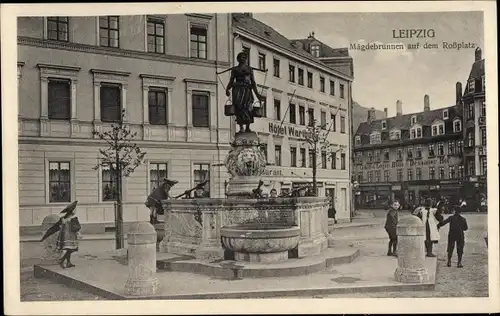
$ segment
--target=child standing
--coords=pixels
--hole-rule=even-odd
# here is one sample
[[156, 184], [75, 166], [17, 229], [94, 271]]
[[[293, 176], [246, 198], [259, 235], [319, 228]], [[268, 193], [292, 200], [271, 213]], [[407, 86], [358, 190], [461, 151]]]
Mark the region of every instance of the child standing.
[[468, 230], [467, 220], [459, 214], [461, 214], [461, 208], [456, 208], [454, 214], [438, 224], [438, 228], [439, 228], [449, 223], [450, 224], [448, 236], [448, 242], [447, 249], [448, 259], [447, 266], [450, 267], [451, 265], [451, 258], [453, 254], [454, 248], [456, 242], [458, 259], [457, 268], [463, 268], [462, 261], [463, 252], [465, 241], [465, 236], [464, 232]]
[[77, 200], [69, 205], [62, 211], [60, 213], [65, 215], [60, 217], [59, 221], [49, 228], [40, 241], [44, 240], [54, 233], [59, 232], [57, 242], [57, 248], [62, 252], [62, 256], [59, 260], [59, 263], [62, 268], [70, 268], [76, 266], [71, 261], [71, 257], [72, 253], [78, 251], [78, 239], [81, 239], [81, 232], [80, 234], [81, 226], [75, 212], [76, 210]]
[[397, 234], [397, 229], [396, 231], [398, 220], [398, 210], [400, 206], [398, 201], [396, 200], [390, 204], [386, 219], [385, 226], [385, 230], [387, 231], [389, 238], [388, 250], [387, 255], [390, 256], [397, 256], [397, 245], [398, 241]]

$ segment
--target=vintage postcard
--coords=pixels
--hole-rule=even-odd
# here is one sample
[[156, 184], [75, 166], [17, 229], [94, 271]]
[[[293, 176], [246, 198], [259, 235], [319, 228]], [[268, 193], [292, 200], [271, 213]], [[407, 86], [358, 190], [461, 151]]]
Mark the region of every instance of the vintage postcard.
[[396, 313], [499, 312], [498, 124], [496, 6], [490, 1], [383, 2], [115, 3], [1, 5], [4, 258], [6, 315], [99, 314]]

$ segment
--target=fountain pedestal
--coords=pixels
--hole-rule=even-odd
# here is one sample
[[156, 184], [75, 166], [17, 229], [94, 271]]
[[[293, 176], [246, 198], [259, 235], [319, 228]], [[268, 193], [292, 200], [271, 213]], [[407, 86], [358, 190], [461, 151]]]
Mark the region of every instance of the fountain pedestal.
[[300, 232], [300, 228], [296, 226], [287, 227], [282, 225], [248, 224], [246, 225], [237, 225], [222, 227], [221, 232], [222, 242], [226, 248], [234, 252], [234, 257], [236, 261], [241, 261], [265, 263], [274, 263], [286, 260], [288, 259], [288, 252], [298, 246]]
[[240, 132], [235, 135], [233, 143], [225, 162], [226, 167], [231, 175], [229, 182], [229, 186], [227, 194], [228, 198], [254, 198], [253, 190], [257, 188], [261, 177], [264, 173], [267, 162], [264, 154], [261, 148], [262, 145], [259, 140], [258, 135], [254, 132]]

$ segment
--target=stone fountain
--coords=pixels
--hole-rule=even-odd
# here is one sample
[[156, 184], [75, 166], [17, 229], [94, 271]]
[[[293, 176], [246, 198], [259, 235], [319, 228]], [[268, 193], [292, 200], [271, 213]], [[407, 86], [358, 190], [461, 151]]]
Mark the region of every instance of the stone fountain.
[[292, 258], [316, 256], [328, 248], [328, 226], [327, 211], [328, 203], [326, 198], [310, 197], [256, 198], [256, 190], [266, 167], [266, 159], [260, 148], [261, 144], [257, 134], [253, 132], [239, 132], [235, 136], [231, 149], [224, 164], [231, 175], [226, 199], [220, 199], [162, 200], [165, 211], [165, 235], [160, 244], [160, 251], [193, 256], [201, 260], [231, 260], [262, 263], [276, 263]]

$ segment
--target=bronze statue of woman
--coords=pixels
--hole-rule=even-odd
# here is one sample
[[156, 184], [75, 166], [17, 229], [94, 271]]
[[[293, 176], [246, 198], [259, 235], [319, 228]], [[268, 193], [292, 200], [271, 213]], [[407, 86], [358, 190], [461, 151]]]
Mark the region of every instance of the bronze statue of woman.
[[252, 92], [254, 92], [258, 100], [264, 100], [264, 97], [258, 93], [257, 86], [254, 78], [253, 69], [246, 63], [247, 59], [246, 52], [242, 52], [237, 55], [238, 66], [231, 68], [231, 76], [226, 90], [226, 94], [229, 98], [231, 90], [232, 96], [232, 104], [234, 108], [234, 114], [236, 117], [236, 121], [240, 128], [240, 132], [250, 132], [250, 124], [254, 123], [254, 117], [253, 106], [254, 98]]

